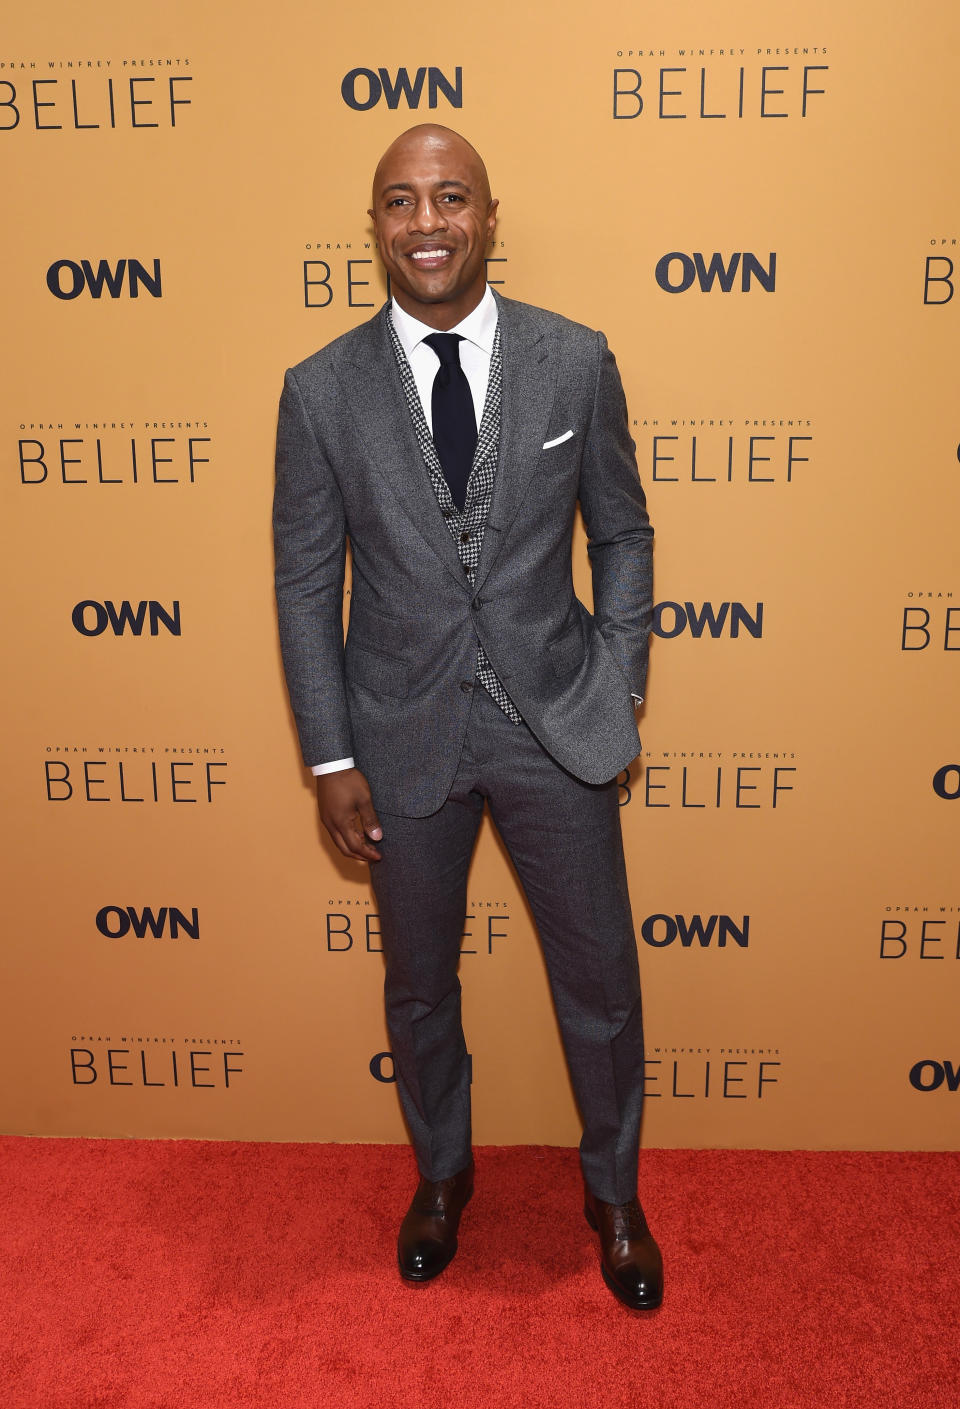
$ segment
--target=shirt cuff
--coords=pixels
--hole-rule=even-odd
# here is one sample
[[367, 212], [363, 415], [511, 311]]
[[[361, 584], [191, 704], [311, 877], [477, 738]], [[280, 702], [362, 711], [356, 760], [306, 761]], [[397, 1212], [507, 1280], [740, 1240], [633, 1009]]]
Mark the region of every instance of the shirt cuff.
[[319, 776], [337, 771], [355, 768], [355, 763], [352, 757], [345, 758], [315, 765], [311, 767], [311, 771], [314, 776]]

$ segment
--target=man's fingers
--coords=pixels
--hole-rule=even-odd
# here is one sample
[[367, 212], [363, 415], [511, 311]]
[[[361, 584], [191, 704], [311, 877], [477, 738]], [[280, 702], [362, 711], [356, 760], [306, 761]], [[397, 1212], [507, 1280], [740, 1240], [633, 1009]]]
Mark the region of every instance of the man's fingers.
[[331, 822], [325, 824], [331, 837], [339, 851], [345, 856], [351, 859], [366, 860], [380, 860], [380, 853], [367, 842], [357, 822], [353, 827], [341, 829]]
[[380, 859], [380, 853], [369, 844], [359, 811], [355, 811], [350, 818], [347, 826], [342, 830], [352, 855], [358, 859]]
[[317, 794], [321, 820], [341, 853], [352, 859], [371, 861], [380, 860], [380, 853], [368, 842], [368, 836], [378, 842], [382, 837], [382, 832], [373, 807], [369, 786], [361, 773], [355, 769], [348, 769], [317, 777]]
[[344, 855], [351, 858], [353, 854], [338, 829], [332, 824], [325, 823], [324, 824], [330, 836], [338, 850]]
[[371, 801], [368, 800], [359, 804], [358, 813], [363, 830], [367, 836], [377, 841], [382, 839], [383, 833]]

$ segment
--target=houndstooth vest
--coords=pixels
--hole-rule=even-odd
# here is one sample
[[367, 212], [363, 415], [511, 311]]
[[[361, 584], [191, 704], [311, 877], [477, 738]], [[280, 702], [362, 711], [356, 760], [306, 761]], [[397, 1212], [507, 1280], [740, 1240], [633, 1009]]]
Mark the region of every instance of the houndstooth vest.
[[[480, 557], [484, 531], [490, 508], [499, 452], [502, 367], [499, 323], [495, 333], [485, 402], [463, 510], [459, 510], [453, 502], [426, 419], [413, 374], [396, 332], [388, 309], [387, 324], [403, 387], [420, 448], [443, 518], [454, 540], [467, 582], [473, 585]], [[492, 668], [482, 644], [478, 644], [476, 677], [508, 717], [516, 724], [522, 723], [521, 716]]]

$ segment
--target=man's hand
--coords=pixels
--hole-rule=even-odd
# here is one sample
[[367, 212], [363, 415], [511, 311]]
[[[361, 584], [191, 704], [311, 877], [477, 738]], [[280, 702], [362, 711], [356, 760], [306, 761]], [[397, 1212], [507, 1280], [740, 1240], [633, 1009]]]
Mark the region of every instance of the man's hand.
[[373, 806], [370, 788], [364, 775], [355, 767], [317, 776], [316, 783], [318, 806], [321, 819], [338, 849], [348, 858], [371, 861], [380, 860], [380, 854], [367, 840], [381, 841], [383, 833]]

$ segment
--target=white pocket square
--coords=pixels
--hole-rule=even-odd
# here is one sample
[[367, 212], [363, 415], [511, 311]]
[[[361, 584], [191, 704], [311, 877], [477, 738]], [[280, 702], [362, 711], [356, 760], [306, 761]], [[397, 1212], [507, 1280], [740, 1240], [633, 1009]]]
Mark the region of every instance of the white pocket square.
[[558, 446], [573, 437], [574, 431], [569, 428], [565, 433], [554, 439], [549, 440], [543, 444], [542, 450], [546, 450]]

